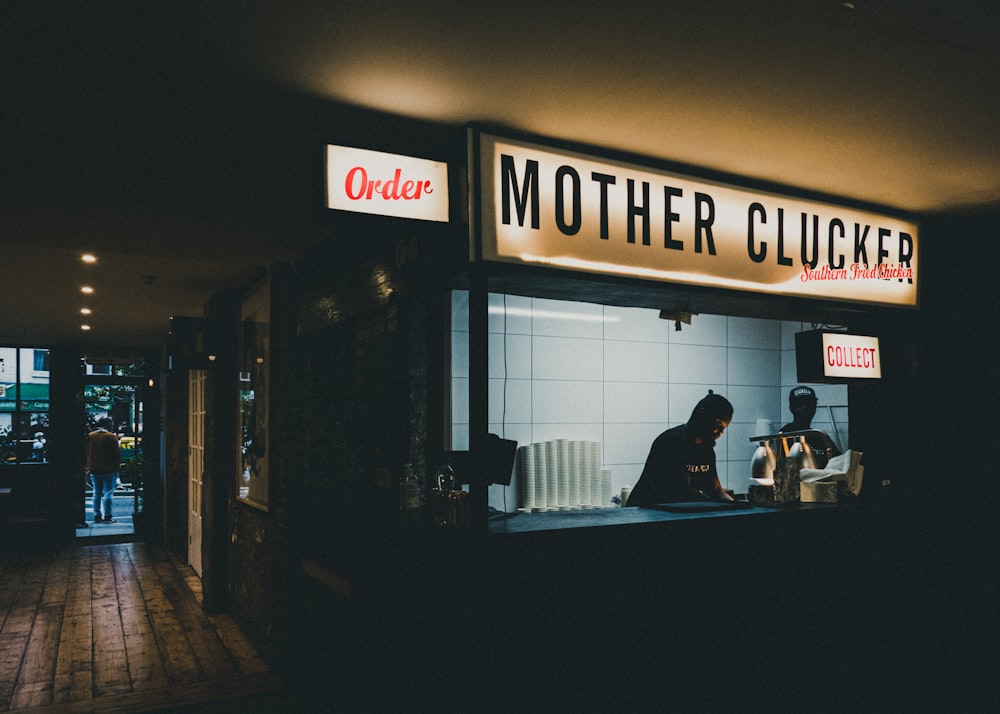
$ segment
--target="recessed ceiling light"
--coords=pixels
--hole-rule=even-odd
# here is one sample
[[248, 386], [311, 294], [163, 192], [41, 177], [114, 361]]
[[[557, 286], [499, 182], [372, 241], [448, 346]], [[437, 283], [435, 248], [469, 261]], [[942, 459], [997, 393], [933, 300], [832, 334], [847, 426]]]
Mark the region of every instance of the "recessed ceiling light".
[[89, 253], [85, 253], [81, 255], [81, 260], [85, 263], [96, 263], [97, 259], [95, 255]]
[[92, 327], [88, 324], [81, 324], [80, 328], [81, 328], [82, 331], [89, 331]]
[[80, 309], [80, 314], [84, 315], [88, 315], [92, 314], [92, 310], [88, 307], [84, 307]]
[[81, 287], [81, 292], [85, 294], [94, 294], [94, 289], [90, 286], [86, 285]]

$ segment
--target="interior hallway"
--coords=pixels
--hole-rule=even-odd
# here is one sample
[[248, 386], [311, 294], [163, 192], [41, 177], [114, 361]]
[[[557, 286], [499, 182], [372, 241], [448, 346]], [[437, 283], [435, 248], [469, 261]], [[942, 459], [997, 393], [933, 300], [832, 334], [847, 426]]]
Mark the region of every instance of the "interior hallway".
[[200, 605], [200, 581], [192, 570], [167, 552], [138, 543], [106, 543], [66, 547], [50, 552], [20, 554], [7, 547], [0, 554], [0, 710], [41, 712], [194, 711], [211, 701], [214, 712], [227, 703], [244, 711], [280, 695], [280, 682], [229, 616], [207, 614]]

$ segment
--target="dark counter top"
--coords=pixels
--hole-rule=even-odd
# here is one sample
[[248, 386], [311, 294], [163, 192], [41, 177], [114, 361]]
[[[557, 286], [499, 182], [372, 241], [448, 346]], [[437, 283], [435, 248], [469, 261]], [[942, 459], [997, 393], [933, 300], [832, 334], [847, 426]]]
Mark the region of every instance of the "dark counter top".
[[489, 534], [506, 534], [602, 527], [655, 524], [671, 522], [723, 518], [736, 518], [759, 517], [783, 513], [817, 510], [826, 510], [838, 508], [839, 504], [802, 503], [779, 508], [769, 508], [752, 506], [731, 510], [716, 510], [685, 512], [676, 512], [640, 507], [621, 507], [538, 513], [514, 513], [491, 517], [488, 527]]
[[552, 577], [553, 567], [590, 569], [596, 563], [621, 561], [623, 551], [631, 564], [624, 569], [638, 572], [652, 563], [687, 572], [693, 580], [706, 579], [719, 563], [730, 563], [724, 572], [731, 576], [734, 562], [755, 563], [758, 558], [784, 552], [792, 544], [810, 542], [825, 544], [840, 537], [833, 534], [860, 531], [854, 518], [868, 510], [851, 504], [797, 504], [775, 508], [743, 505], [740, 509], [716, 511], [675, 512], [644, 507], [620, 507], [537, 513], [514, 513], [490, 517], [486, 529], [434, 527], [419, 524], [387, 521], [378, 528], [338, 539], [338, 548], [319, 548], [303, 554], [302, 565], [305, 576], [339, 593], [353, 593], [356, 598], [380, 592], [389, 582], [447, 583], [488, 571], [501, 580], [512, 578]]

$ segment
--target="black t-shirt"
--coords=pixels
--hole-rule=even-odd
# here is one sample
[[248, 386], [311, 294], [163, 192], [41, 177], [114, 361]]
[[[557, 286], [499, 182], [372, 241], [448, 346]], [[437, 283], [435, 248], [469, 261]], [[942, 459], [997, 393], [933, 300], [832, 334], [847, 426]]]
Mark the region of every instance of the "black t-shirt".
[[714, 442], [696, 444], [688, 424], [682, 424], [660, 434], [653, 442], [642, 473], [628, 500], [627, 505], [634, 506], [693, 500], [702, 498], [698, 491], [710, 496], [714, 494], [719, 484], [714, 447]]

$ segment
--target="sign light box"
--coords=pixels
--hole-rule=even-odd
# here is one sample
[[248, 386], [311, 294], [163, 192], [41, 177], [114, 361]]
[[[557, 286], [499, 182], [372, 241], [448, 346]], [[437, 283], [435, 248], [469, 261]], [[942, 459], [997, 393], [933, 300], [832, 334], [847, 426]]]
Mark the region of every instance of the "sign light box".
[[531, 264], [546, 267], [780, 295], [904, 307], [917, 307], [918, 267], [918, 231], [915, 223], [890, 215], [693, 178], [644, 166], [484, 133], [472, 134], [472, 148], [477, 149], [480, 204], [481, 255], [474, 239], [471, 243], [474, 259]]
[[813, 382], [842, 383], [858, 380], [881, 379], [881, 349], [878, 337], [820, 330], [815, 330], [795, 334], [797, 375], [799, 382]]
[[356, 148], [328, 145], [326, 158], [327, 204], [328, 208], [378, 215], [442, 222], [448, 222], [449, 210], [447, 163]]

